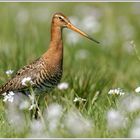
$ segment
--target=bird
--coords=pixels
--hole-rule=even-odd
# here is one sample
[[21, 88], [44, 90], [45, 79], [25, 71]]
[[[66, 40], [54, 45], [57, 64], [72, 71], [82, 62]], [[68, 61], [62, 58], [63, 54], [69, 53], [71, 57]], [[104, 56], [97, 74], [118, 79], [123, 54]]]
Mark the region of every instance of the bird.
[[99, 44], [99, 42], [91, 37], [86, 33], [75, 27], [65, 15], [61, 13], [54, 13], [52, 17], [51, 28], [51, 32], [50, 43], [46, 52], [43, 53], [39, 58], [27, 65], [26, 65], [17, 71], [5, 84], [0, 87], [0, 96], [4, 93], [8, 93], [11, 91], [16, 92], [20, 92], [26, 95], [30, 94], [29, 93], [29, 90], [26, 85], [22, 85], [22, 80], [25, 78], [30, 77], [34, 84], [33, 83], [32, 87], [36, 94], [46, 93], [50, 91], [56, 86], [57, 86], [60, 81], [62, 77], [63, 71], [63, 37], [62, 33], [64, 28], [67, 28], [74, 31], [91, 40]]

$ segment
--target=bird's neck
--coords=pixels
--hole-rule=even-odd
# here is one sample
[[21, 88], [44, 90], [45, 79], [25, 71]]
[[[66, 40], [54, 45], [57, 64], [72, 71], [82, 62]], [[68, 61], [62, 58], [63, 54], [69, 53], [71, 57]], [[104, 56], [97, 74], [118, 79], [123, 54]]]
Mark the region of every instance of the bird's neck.
[[56, 43], [54, 42], [59, 43], [61, 40], [62, 42], [62, 28], [58, 26], [55, 26], [54, 22], [53, 24], [52, 22], [51, 31], [51, 42]]
[[50, 60], [55, 62], [53, 63], [61, 64], [62, 66], [63, 60], [63, 46], [62, 33], [62, 29], [60, 27], [56, 26], [52, 23], [51, 32], [51, 37], [50, 44], [48, 50], [43, 56], [45, 59]]

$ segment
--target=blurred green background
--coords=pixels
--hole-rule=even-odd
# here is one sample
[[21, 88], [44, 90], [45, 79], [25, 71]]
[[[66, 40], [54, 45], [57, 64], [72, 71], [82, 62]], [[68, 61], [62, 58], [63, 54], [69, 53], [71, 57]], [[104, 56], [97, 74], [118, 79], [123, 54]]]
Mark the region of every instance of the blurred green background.
[[[0, 84], [7, 82], [7, 77], [5, 73], [6, 70], [11, 69], [15, 71], [39, 57], [47, 50], [50, 38], [51, 19], [53, 14], [57, 12], [61, 12], [69, 18], [74, 25], [89, 34], [97, 40], [101, 42], [101, 46], [65, 28], [63, 32], [64, 48], [64, 72], [62, 80], [69, 83], [70, 87], [68, 91], [62, 93], [56, 89], [52, 93], [57, 96], [57, 100], [61, 103], [61, 96], [70, 101], [63, 104], [70, 104], [74, 96], [77, 95], [88, 100], [86, 107], [83, 113], [90, 116], [94, 116], [97, 129], [96, 137], [117, 137], [115, 136], [123, 137], [127, 136], [127, 131], [124, 133], [116, 133], [112, 135], [105, 132], [104, 127], [101, 123], [104, 123], [105, 119], [102, 115], [108, 108], [113, 106], [116, 99], [110, 98], [111, 103], [109, 103], [107, 99], [108, 97], [107, 93], [112, 88], [120, 87], [121, 88], [128, 92], [132, 92], [136, 87], [140, 85], [140, 63], [138, 59], [140, 52], [139, 43], [140, 45], [140, 3], [132, 2], [55, 2], [13, 2], [3, 3], [1, 1], [0, 6]], [[96, 105], [92, 106], [91, 101], [97, 91], [101, 91]], [[96, 121], [100, 118], [100, 122]], [[2, 111], [3, 107], [1, 107]]]

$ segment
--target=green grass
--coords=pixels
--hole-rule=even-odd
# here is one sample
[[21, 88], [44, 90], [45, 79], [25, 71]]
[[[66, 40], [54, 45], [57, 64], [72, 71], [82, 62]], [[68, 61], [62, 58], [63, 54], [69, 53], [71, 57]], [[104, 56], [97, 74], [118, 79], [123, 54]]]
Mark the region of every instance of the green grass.
[[[48, 95], [48, 105], [54, 102], [56, 102], [63, 106], [64, 114], [73, 108], [77, 108], [85, 118], [89, 118], [94, 121], [94, 127], [92, 131], [86, 135], [78, 135], [76, 136], [69, 133], [62, 129], [56, 132], [56, 136], [52, 134], [52, 137], [94, 137], [129, 137], [129, 130], [131, 129], [134, 119], [138, 116], [139, 112], [128, 115], [129, 119], [128, 127], [113, 131], [109, 131], [107, 128], [106, 112], [112, 108], [118, 109], [118, 104], [119, 97], [117, 96], [108, 95], [108, 91], [112, 88], [120, 87], [126, 92], [130, 93], [134, 92], [134, 90], [140, 83], [139, 81], [140, 77], [139, 70], [140, 72], [140, 63], [130, 42], [133, 40], [139, 55], [140, 50], [139, 46], [140, 42], [139, 38], [140, 34], [139, 14], [138, 11], [139, 3], [103, 3], [87, 3], [83, 2], [69, 3], [14, 3], [0, 3], [0, 84], [7, 82], [7, 78], [5, 71], [9, 69], [16, 71], [23, 66], [41, 56], [47, 49], [49, 43], [51, 18], [52, 14], [59, 11], [63, 13], [69, 17], [73, 16], [81, 21], [84, 16], [81, 12], [87, 10], [86, 15], [94, 15], [96, 11], [100, 14], [98, 21], [100, 25], [99, 31], [95, 33], [91, 31], [91, 35], [101, 42], [101, 46], [98, 45], [82, 37], [78, 43], [67, 43], [66, 34], [73, 31], [66, 30], [63, 32], [64, 40], [64, 70], [63, 77], [61, 81], [69, 83], [69, 89], [60, 91], [57, 87], [50, 93]], [[16, 133], [16, 130], [11, 127], [6, 118], [5, 107], [1, 99], [0, 104], [0, 137], [28, 137], [28, 130], [31, 128], [26, 128], [24, 132]], [[82, 49], [88, 51], [88, 56], [84, 59], [76, 59], [75, 55]], [[76, 96], [86, 99], [86, 103], [76, 104], [73, 101]], [[98, 91], [99, 93], [95, 101], [93, 101]], [[77, 6], [85, 6], [85, 9], [80, 8]], [[127, 49], [123, 46], [127, 43]], [[89, 12], [86, 8], [90, 8]], [[79, 28], [83, 26], [80, 24]], [[16, 15], [20, 14], [20, 16]], [[90, 30], [94, 30], [94, 28]], [[85, 33], [86, 29], [84, 29]]]

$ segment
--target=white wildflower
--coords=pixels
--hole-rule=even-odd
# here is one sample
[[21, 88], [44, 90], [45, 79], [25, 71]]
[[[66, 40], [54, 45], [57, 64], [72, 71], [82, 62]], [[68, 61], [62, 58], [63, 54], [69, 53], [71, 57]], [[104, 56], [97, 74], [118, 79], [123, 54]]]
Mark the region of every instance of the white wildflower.
[[68, 83], [64, 82], [59, 84], [58, 83], [58, 87], [57, 85], [58, 89], [63, 90], [68, 89], [69, 85]]
[[86, 59], [90, 54], [91, 53], [87, 50], [85, 49], [81, 49], [77, 51], [75, 55], [75, 58], [78, 59]]
[[130, 137], [133, 138], [140, 138], [140, 127], [135, 127], [131, 129], [130, 133]]
[[131, 24], [130, 23], [128, 20], [123, 17], [124, 20], [121, 19], [120, 24], [121, 24], [120, 29], [121, 27], [121, 33], [124, 38], [124, 40], [129, 40], [134, 37], [135, 32], [134, 29], [133, 25]]
[[25, 118], [25, 115], [23, 111], [17, 109], [15, 105], [16, 104], [11, 103], [13, 104], [9, 104], [8, 102], [6, 110], [6, 116], [8, 123], [12, 128], [16, 129], [16, 131], [17, 133], [22, 132], [26, 129], [24, 128], [28, 126], [27, 125]]
[[140, 93], [140, 87], [137, 87], [135, 90], [136, 93]]
[[127, 96], [123, 97], [125, 98], [120, 99], [121, 101], [119, 103], [120, 108], [121, 107], [123, 111], [134, 112], [140, 110], [140, 97], [135, 95], [129, 95]]
[[10, 101], [8, 102], [13, 102], [14, 98], [14, 94], [16, 94], [12, 91], [11, 90], [8, 94], [6, 93], [3, 94], [4, 98], [3, 101], [5, 102]]
[[135, 125], [136, 125], [140, 126], [140, 117], [138, 117], [135, 121]]
[[113, 94], [120, 95], [124, 95], [125, 93], [122, 89], [118, 88], [116, 89], [110, 89], [108, 93], [108, 94], [112, 94], [115, 95]]
[[20, 92], [15, 92], [15, 94], [11, 93], [13, 96], [14, 94], [14, 100], [11, 104], [11, 102], [5, 102], [6, 106], [5, 111], [6, 109], [5, 114], [5, 116], [7, 121], [5, 122], [7, 123], [14, 129], [12, 130], [16, 130], [16, 133], [20, 133], [24, 131], [26, 127], [27, 128], [28, 128], [29, 124], [27, 124], [27, 118], [25, 117], [28, 117], [24, 114], [26, 113], [21, 110], [19, 110], [19, 106], [22, 101], [26, 99], [27, 101], [28, 99], [29, 98]]
[[124, 51], [125, 51], [131, 55], [133, 53], [134, 49], [132, 46], [132, 43], [128, 41], [126, 41], [123, 43], [123, 47]]
[[45, 117], [49, 128], [50, 129], [48, 130], [53, 132], [56, 128], [57, 130], [58, 124], [59, 126], [60, 119], [62, 115], [62, 106], [58, 104], [54, 103], [52, 104], [50, 104], [46, 110]]
[[5, 72], [9, 77], [13, 72], [13, 70], [8, 70]]
[[64, 124], [68, 130], [69, 131], [73, 134], [75, 135], [79, 135], [89, 133], [93, 126], [93, 123], [89, 120], [83, 117], [80, 113], [80, 112], [72, 110], [69, 112], [68, 111], [68, 115], [67, 113], [64, 120]]
[[73, 101], [76, 102], [82, 101], [86, 101], [86, 99], [79, 97], [75, 97]]
[[30, 129], [31, 127], [30, 132], [28, 137], [35, 138], [45, 138], [46, 136], [44, 125], [42, 124], [41, 120], [33, 120], [31, 123]]
[[5, 96], [7, 95], [7, 94], [6, 92], [1, 95]]
[[62, 112], [62, 106], [58, 104], [54, 103], [52, 104], [50, 104], [47, 109], [47, 119], [50, 120], [54, 118], [59, 118], [61, 116]]
[[24, 25], [28, 22], [29, 18], [29, 14], [27, 10], [22, 8], [23, 9], [20, 9], [17, 13], [17, 14], [15, 18], [16, 23], [19, 25]]
[[81, 39], [80, 36], [73, 32], [69, 32], [68, 34], [67, 32], [66, 39], [67, 43], [72, 46], [71, 44], [77, 44], [80, 40]]
[[89, 32], [93, 33], [94, 31], [94, 33], [99, 31], [101, 26], [100, 25], [100, 24], [96, 17], [92, 15], [92, 16], [87, 15], [89, 16], [86, 15], [81, 22], [82, 26], [83, 24], [83, 29], [88, 31]]
[[129, 133], [131, 138], [140, 138], [140, 118], [137, 118], [134, 123], [131, 129], [130, 128], [130, 133]]
[[28, 108], [29, 108], [30, 103], [28, 102], [30, 101], [25, 100], [23, 101], [19, 104], [19, 108], [20, 110], [24, 110]]
[[112, 130], [124, 127], [126, 122], [126, 120], [124, 116], [118, 111], [114, 109], [110, 109], [107, 113], [107, 121], [108, 127], [111, 131]]
[[23, 78], [22, 81], [21, 81], [23, 86], [27, 86], [32, 85], [34, 84], [32, 80], [31, 81], [31, 77], [25, 77], [27, 78]]
[[41, 120], [33, 120], [31, 124], [31, 130], [34, 132], [42, 131], [44, 129], [44, 125], [43, 127]]

